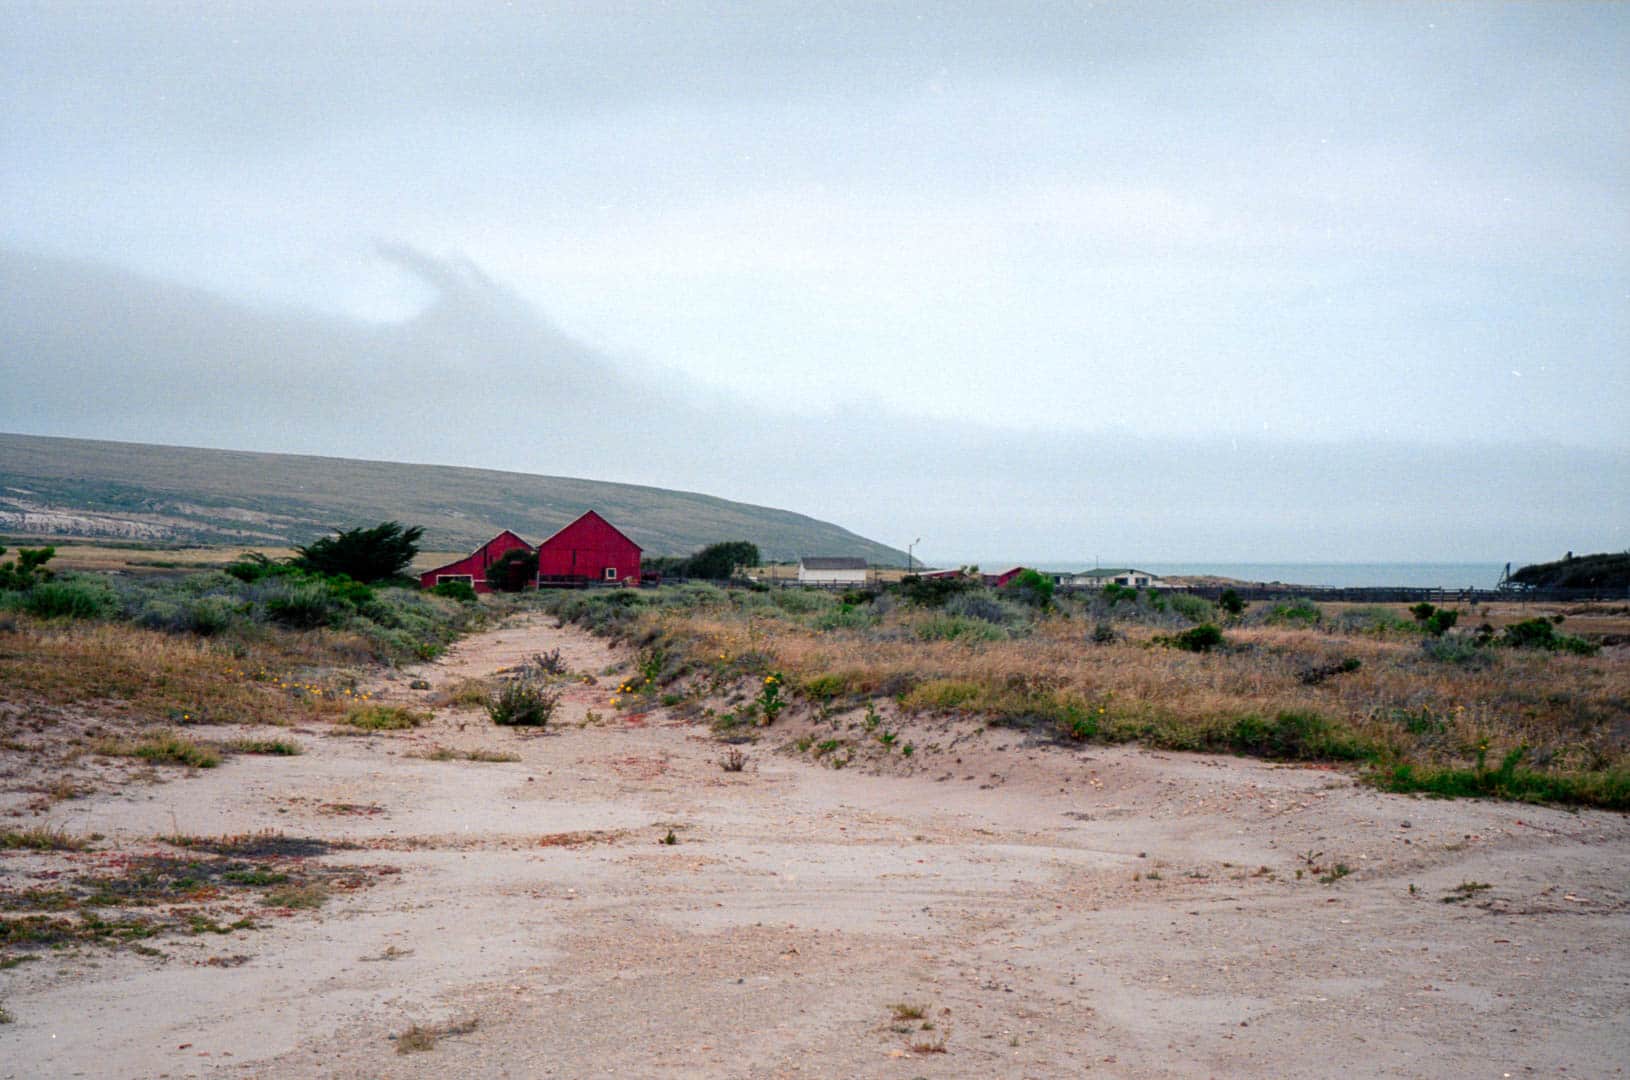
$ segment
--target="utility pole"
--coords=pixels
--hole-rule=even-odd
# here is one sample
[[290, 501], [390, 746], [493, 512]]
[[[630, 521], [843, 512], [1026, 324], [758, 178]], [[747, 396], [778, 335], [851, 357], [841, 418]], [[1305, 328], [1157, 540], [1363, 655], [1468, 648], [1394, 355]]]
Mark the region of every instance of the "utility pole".
[[920, 537], [913, 540], [908, 546], [908, 577], [914, 573], [914, 562], [913, 553], [915, 545], [921, 541]]

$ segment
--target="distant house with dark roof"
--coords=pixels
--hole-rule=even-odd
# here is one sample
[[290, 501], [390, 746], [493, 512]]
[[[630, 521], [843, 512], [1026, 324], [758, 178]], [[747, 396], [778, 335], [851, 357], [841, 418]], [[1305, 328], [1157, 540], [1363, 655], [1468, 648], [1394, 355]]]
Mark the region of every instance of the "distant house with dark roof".
[[864, 585], [868, 583], [869, 573], [868, 565], [865, 559], [853, 557], [805, 557], [800, 560], [798, 571], [798, 582], [807, 585], [839, 586]]

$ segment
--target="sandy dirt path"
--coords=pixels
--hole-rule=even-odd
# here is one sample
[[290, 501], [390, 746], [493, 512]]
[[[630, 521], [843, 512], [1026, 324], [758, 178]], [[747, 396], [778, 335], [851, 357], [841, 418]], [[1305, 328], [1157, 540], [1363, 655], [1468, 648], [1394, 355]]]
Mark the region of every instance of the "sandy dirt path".
[[[444, 686], [558, 647], [573, 671], [601, 676], [598, 686], [574, 685], [546, 735], [495, 729], [480, 712], [445, 710], [418, 732], [344, 738], [307, 730], [301, 758], [239, 758], [192, 778], [66, 804], [63, 826], [135, 848], [176, 830], [205, 836], [268, 828], [367, 844], [325, 859], [368, 868], [369, 886], [254, 932], [163, 941], [164, 959], [94, 950], [0, 972], [0, 995], [16, 1022], [0, 1028], [0, 1077], [299, 1077], [592, 1076], [859, 1077], [1619, 1076], [1630, 1061], [1630, 826], [1622, 815], [1378, 795], [1337, 772], [1204, 756], [1031, 745], [1019, 734], [962, 721], [890, 723], [921, 748], [910, 760], [885, 752], [835, 770], [790, 745], [798, 735], [857, 730], [855, 718], [788, 717], [752, 747], [743, 773], [724, 772], [713, 733], [655, 712], [631, 723], [605, 707], [622, 654], [543, 617], [470, 638], [438, 662], [379, 685], [385, 699], [423, 700], [408, 678]], [[398, 1054], [394, 1037], [408, 1028], [474, 1018], [476, 1026], [421, 1053]], [[520, 763], [433, 761], [406, 756], [431, 745], [513, 751]], [[370, 808], [358, 817], [323, 813], [335, 804]]]

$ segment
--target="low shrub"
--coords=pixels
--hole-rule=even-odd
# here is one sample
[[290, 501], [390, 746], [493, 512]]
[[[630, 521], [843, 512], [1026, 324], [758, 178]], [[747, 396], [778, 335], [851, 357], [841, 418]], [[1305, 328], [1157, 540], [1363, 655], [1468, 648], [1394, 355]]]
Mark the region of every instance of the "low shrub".
[[18, 594], [16, 605], [26, 612], [40, 618], [100, 619], [111, 615], [116, 611], [116, 597], [106, 583], [75, 576], [36, 583], [25, 592]]
[[1172, 636], [1157, 638], [1161, 642], [1185, 651], [1200, 653], [1209, 652], [1224, 645], [1225, 640], [1220, 628], [1210, 623], [1197, 626]]
[[1351, 737], [1336, 730], [1326, 719], [1312, 712], [1286, 710], [1276, 714], [1271, 721], [1251, 714], [1237, 718], [1221, 732], [1223, 748], [1244, 754], [1278, 760], [1359, 760], [1369, 756], [1369, 752]]
[[1432, 660], [1473, 670], [1485, 669], [1495, 662], [1487, 646], [1489, 642], [1481, 637], [1457, 636], [1429, 637], [1421, 643], [1423, 653]]
[[474, 603], [478, 601], [479, 597], [472, 585], [463, 581], [442, 581], [431, 588], [432, 594], [464, 603]]
[[1169, 607], [1176, 613], [1196, 624], [1213, 623], [1216, 618], [1216, 608], [1202, 597], [1186, 593], [1172, 593], [1168, 598]]
[[494, 723], [502, 726], [543, 727], [548, 723], [560, 699], [560, 692], [528, 679], [508, 680], [494, 692], [486, 703], [489, 716]]
[[367, 731], [402, 730], [417, 728], [430, 720], [429, 714], [398, 705], [367, 704], [356, 706], [347, 712], [340, 722], [349, 726]]
[[924, 641], [998, 641], [1007, 638], [1008, 634], [1000, 627], [978, 619], [944, 615], [934, 615], [916, 624], [915, 630], [918, 638]]
[[908, 575], [889, 588], [892, 592], [911, 603], [930, 608], [942, 608], [951, 597], [980, 588], [979, 582], [971, 576], [961, 576], [945, 578], [926, 578], [916, 575]]
[[1267, 613], [1264, 621], [1270, 624], [1311, 626], [1321, 622], [1322, 612], [1312, 601], [1304, 598], [1298, 598], [1290, 601], [1277, 603]]
[[1499, 643], [1505, 647], [1567, 652], [1585, 656], [1593, 655], [1600, 650], [1600, 646], [1581, 638], [1556, 632], [1554, 621], [1543, 618], [1533, 618], [1516, 623], [1506, 627]]

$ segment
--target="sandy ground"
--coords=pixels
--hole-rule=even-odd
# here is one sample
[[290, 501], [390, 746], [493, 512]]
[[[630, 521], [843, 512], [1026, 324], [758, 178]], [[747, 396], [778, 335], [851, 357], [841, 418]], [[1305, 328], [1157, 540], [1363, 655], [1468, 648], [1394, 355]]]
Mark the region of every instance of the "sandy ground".
[[[1022, 735], [965, 721], [886, 722], [919, 748], [910, 760], [868, 742], [858, 718], [786, 717], [748, 752], [744, 772], [722, 770], [723, 747], [707, 728], [656, 712], [630, 721], [605, 706], [616, 676], [572, 688], [558, 724], [539, 736], [492, 728], [482, 713], [445, 711], [419, 732], [344, 738], [307, 730], [301, 758], [239, 758], [190, 778], [59, 805], [53, 823], [137, 849], [159, 835], [257, 830], [367, 841], [368, 848], [323, 857], [370, 868], [374, 884], [256, 931], [161, 940], [162, 959], [94, 948], [0, 972], [0, 998], [16, 1021], [0, 1028], [0, 1077], [598, 1077], [1038, 1077], [1623, 1076], [1630, 1063], [1630, 824], [1620, 815], [1379, 795], [1335, 771], [1133, 750], [1030, 745]], [[625, 660], [602, 643], [541, 618], [467, 640], [442, 661], [380, 685], [386, 698], [423, 700], [408, 678], [444, 685], [559, 646], [574, 671], [601, 675]], [[828, 768], [791, 744], [809, 732], [873, 745], [847, 769]], [[393, 1037], [409, 1027], [473, 1019], [477, 1026], [416, 1054], [398, 1054]], [[521, 763], [435, 762], [405, 756], [432, 744], [517, 752]], [[335, 818], [323, 805], [375, 805], [377, 813]], [[37, 856], [5, 856], [0, 873], [21, 874]], [[1490, 886], [1446, 903], [1468, 881]], [[1353, 872], [1321, 883], [1338, 861]]]

